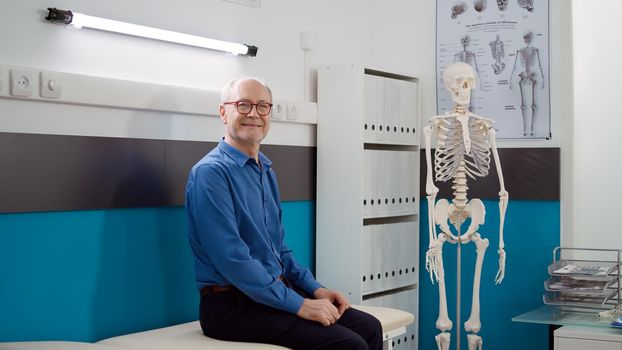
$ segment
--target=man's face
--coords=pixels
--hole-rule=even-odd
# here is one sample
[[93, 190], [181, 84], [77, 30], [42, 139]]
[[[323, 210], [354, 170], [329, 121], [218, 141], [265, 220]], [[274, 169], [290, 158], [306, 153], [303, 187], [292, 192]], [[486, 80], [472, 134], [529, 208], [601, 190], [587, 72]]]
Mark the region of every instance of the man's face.
[[[270, 114], [263, 116], [258, 115], [256, 106], [253, 106], [251, 110], [248, 114], [240, 114], [237, 109], [235, 104], [220, 105], [220, 116], [226, 128], [226, 140], [234, 144], [234, 146], [245, 147], [257, 145], [265, 138], [269, 130], [270, 124]], [[239, 101], [249, 102], [253, 104], [264, 102], [271, 103], [270, 95], [265, 87], [260, 83], [254, 80], [241, 80], [233, 88], [228, 102]]]

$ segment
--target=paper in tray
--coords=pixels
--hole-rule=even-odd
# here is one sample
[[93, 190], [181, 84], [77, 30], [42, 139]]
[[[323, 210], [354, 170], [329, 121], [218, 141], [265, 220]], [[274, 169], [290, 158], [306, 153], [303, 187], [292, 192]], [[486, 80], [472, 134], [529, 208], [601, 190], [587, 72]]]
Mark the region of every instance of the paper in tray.
[[590, 262], [566, 260], [558, 260], [549, 266], [549, 274], [555, 276], [573, 275], [576, 276], [586, 276], [605, 277], [616, 271], [617, 264], [608, 262]]
[[608, 303], [609, 298], [581, 296], [577, 296], [565, 295], [561, 293], [557, 292], [550, 292], [546, 291], [543, 296], [543, 300], [545, 304], [550, 305], [564, 306], [585, 308], [600, 309], [610, 309], [616, 306]]
[[597, 295], [605, 297], [610, 296], [615, 293], [615, 289], [607, 289], [612, 287], [615, 281], [615, 277], [593, 277], [587, 278], [579, 276], [554, 276], [545, 281], [545, 289], [549, 291], [555, 291], [564, 292], [572, 294], [581, 294], [600, 293]]

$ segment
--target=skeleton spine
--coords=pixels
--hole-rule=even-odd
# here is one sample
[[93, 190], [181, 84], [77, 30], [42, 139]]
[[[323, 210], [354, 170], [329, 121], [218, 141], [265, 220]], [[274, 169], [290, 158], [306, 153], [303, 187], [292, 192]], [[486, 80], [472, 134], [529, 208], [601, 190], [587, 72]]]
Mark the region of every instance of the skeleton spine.
[[454, 198], [453, 202], [457, 209], [462, 211], [466, 207], [467, 199], [467, 183], [465, 165], [464, 160], [461, 160], [459, 164], [456, 172], [453, 179], [453, 186], [452, 186]]

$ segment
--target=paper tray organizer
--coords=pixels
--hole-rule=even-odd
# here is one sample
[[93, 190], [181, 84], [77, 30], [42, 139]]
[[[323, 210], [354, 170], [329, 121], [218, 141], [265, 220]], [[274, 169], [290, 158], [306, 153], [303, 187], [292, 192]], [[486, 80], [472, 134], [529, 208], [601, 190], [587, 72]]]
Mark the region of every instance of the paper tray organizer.
[[[543, 298], [544, 304], [573, 308], [582, 308], [602, 310], [620, 309], [620, 268], [620, 250], [565, 248], [557, 247], [553, 252], [553, 262], [548, 267], [548, 272], [551, 277], [544, 282], [545, 292]], [[561, 259], [561, 250], [595, 251], [615, 253], [616, 258], [610, 261], [584, 260], [567, 260]]]

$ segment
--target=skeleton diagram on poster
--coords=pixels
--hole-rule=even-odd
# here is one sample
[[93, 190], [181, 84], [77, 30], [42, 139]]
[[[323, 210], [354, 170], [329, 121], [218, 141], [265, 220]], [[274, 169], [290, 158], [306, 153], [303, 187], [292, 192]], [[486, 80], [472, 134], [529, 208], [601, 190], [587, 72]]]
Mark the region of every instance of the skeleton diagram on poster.
[[471, 65], [475, 71], [478, 85], [472, 94], [469, 108], [473, 113], [496, 121], [497, 138], [546, 139], [551, 138], [549, 74], [549, 0], [437, 0], [437, 101], [438, 115], [453, 110], [452, 99], [441, 80], [442, 73], [449, 64], [460, 61]]

